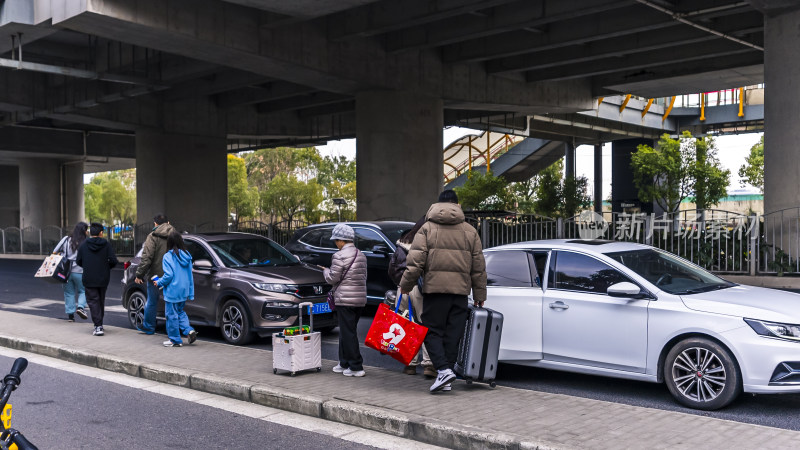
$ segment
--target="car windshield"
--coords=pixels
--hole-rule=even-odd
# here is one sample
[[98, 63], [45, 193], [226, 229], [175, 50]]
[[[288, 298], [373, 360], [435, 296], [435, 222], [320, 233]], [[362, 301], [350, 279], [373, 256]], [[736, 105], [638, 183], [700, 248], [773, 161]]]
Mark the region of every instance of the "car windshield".
[[413, 224], [408, 225], [404, 224], [399, 224], [395, 225], [381, 225], [381, 230], [383, 233], [392, 244], [396, 243], [402, 235], [409, 231], [413, 226]]
[[261, 238], [238, 238], [236, 239], [212, 241], [208, 243], [227, 267], [266, 266], [283, 266], [300, 264], [295, 257], [279, 245], [267, 239]]
[[640, 250], [610, 253], [606, 255], [622, 264], [666, 292], [679, 295], [700, 293], [734, 286], [734, 284], [724, 280], [689, 262], [663, 251], [652, 249]]

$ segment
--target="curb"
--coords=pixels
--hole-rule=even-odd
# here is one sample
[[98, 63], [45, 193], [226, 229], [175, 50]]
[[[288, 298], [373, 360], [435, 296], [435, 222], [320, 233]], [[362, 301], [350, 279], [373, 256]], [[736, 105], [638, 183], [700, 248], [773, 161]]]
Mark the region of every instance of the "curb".
[[565, 447], [555, 447], [516, 435], [486, 431], [453, 423], [441, 422], [424, 417], [347, 401], [298, 393], [264, 384], [250, 384], [215, 375], [162, 364], [144, 364], [122, 359], [116, 356], [35, 340], [27, 341], [16, 337], [0, 334], [0, 346], [55, 358], [79, 364], [168, 384], [174, 385], [283, 410], [346, 424], [447, 448], [468, 449], [551, 450]]

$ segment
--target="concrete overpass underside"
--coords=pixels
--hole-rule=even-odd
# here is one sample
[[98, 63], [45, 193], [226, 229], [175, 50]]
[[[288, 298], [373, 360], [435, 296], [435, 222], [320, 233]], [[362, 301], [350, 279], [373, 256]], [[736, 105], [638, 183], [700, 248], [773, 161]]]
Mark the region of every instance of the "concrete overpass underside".
[[[82, 216], [76, 209], [47, 203], [44, 198], [63, 194], [64, 184], [106, 160], [115, 169], [123, 157], [136, 161], [139, 221], [162, 211], [185, 222], [226, 224], [226, 152], [248, 148], [315, 143], [357, 136], [359, 218], [418, 217], [442, 187], [441, 129], [447, 125], [519, 128], [528, 126], [528, 116], [556, 117], [594, 109], [598, 97], [630, 92], [646, 98], [739, 87], [764, 82], [765, 47], [773, 45], [788, 56], [798, 51], [780, 42], [798, 32], [789, 26], [799, 13], [783, 0], [444, 0], [293, 0], [7, 0], [0, 7], [0, 138], [0, 161], [5, 172], [17, 171], [17, 178], [0, 178], [0, 191], [19, 191], [20, 203], [0, 205], [7, 225], [71, 224]], [[793, 83], [788, 76], [770, 81], [779, 86]], [[27, 170], [45, 161], [50, 170]], [[398, 189], [397, 179], [415, 180]], [[771, 22], [775, 37], [763, 30]]]

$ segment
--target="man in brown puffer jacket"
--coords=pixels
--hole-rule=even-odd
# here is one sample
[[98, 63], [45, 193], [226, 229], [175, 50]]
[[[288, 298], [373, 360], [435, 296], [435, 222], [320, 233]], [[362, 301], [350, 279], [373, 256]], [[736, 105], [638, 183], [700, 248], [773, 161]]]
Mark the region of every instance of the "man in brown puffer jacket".
[[137, 329], [145, 334], [152, 335], [155, 331], [159, 289], [152, 284], [151, 279], [156, 274], [159, 278], [164, 276], [162, 264], [163, 258], [167, 251], [167, 238], [174, 229], [164, 214], [157, 214], [154, 218], [154, 227], [152, 231], [147, 237], [143, 245], [141, 260], [137, 268], [135, 282], [139, 284], [145, 283], [147, 287], [147, 300], [144, 308], [142, 325]]
[[400, 285], [402, 293], [410, 292], [419, 277], [423, 275], [423, 307], [421, 322], [429, 329], [424, 342], [431, 360], [439, 374], [429, 391], [450, 390], [450, 384], [456, 377], [453, 371], [457, 356], [459, 342], [463, 335], [469, 314], [467, 297], [472, 290], [475, 306], [482, 306], [486, 298], [486, 274], [481, 242], [475, 229], [464, 221], [464, 216], [454, 191], [446, 189], [439, 197], [439, 202], [432, 205], [427, 214], [428, 220], [416, 235], [407, 258], [407, 269], [403, 275]]

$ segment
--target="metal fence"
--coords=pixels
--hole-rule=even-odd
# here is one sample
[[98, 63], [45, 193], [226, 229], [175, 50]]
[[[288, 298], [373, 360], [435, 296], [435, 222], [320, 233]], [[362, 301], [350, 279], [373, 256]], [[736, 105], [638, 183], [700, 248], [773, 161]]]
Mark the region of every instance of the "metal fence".
[[[613, 213], [603, 213], [600, 219], [592, 213], [588, 216], [581, 215], [566, 219], [558, 219], [535, 215], [520, 215], [509, 213], [488, 217], [466, 217], [478, 231], [485, 248], [511, 243], [554, 238], [578, 239], [590, 237], [648, 244], [681, 256], [709, 270], [720, 273], [743, 274], [800, 275], [800, 206], [777, 211], [763, 216], [750, 216], [723, 210], [686, 211], [660, 215]], [[61, 238], [72, 230], [50, 226], [41, 228], [0, 228], [0, 254], [47, 255], [53, 250]], [[310, 225], [304, 221], [294, 220], [275, 223], [247, 221], [222, 229], [207, 223], [201, 224], [173, 223], [179, 231], [192, 233], [234, 231], [258, 234], [285, 245], [297, 229]], [[152, 229], [152, 223], [106, 228], [105, 235], [119, 256], [134, 256]]]
[[[493, 218], [485, 218], [473, 223], [478, 229], [485, 248], [530, 240], [558, 238], [571, 239], [582, 239], [593, 238], [633, 242], [650, 245], [678, 255], [714, 272], [734, 274], [776, 273], [774, 260], [791, 261], [791, 270], [787, 269], [780, 273], [800, 273], [800, 232], [797, 207], [794, 211], [793, 234], [784, 232], [784, 241], [764, 237], [764, 217], [752, 216], [721, 210], [685, 211], [669, 214], [630, 214], [622, 213], [584, 214], [566, 219], [557, 219], [533, 215], [510, 215]], [[773, 223], [789, 223], [781, 218], [767, 216], [768, 231], [780, 234], [780, 228], [775, 231], [768, 226]], [[788, 256], [777, 249], [782, 248], [790, 234], [797, 245], [788, 248]]]

